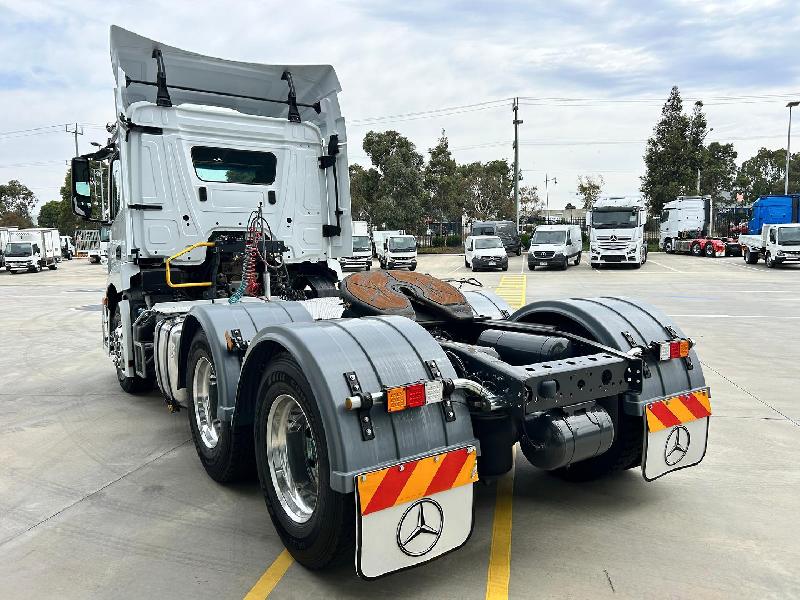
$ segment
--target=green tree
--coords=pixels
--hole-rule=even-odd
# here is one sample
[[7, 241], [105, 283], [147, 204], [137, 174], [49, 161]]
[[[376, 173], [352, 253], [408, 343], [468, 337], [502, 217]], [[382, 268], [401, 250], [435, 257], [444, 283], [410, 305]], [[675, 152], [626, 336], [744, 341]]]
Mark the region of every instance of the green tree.
[[462, 184], [458, 169], [458, 164], [452, 157], [449, 147], [449, 143], [444, 130], [435, 147], [429, 149], [430, 158], [423, 171], [423, 182], [428, 202], [427, 214], [435, 220], [442, 221], [459, 222], [464, 211], [464, 205], [462, 191]]
[[61, 212], [63, 201], [57, 200], [46, 202], [41, 208], [37, 220], [38, 227], [54, 228], [58, 228], [61, 216]]
[[466, 215], [473, 220], [515, 219], [515, 207], [513, 197], [513, 174], [511, 165], [504, 159], [482, 163], [478, 162], [460, 165], [459, 169], [462, 179], [463, 196], [465, 201]]
[[412, 142], [397, 132], [392, 130], [383, 132], [370, 131], [364, 137], [363, 148], [378, 173], [377, 190], [372, 211], [374, 225], [391, 229], [405, 229], [410, 232], [416, 232], [421, 228], [425, 207], [425, 193], [422, 173], [424, 161]]
[[712, 142], [704, 149], [703, 154], [700, 184], [701, 193], [711, 195], [716, 204], [731, 198], [735, 185], [737, 170], [736, 160], [737, 154], [732, 143], [724, 144], [717, 142]]
[[694, 189], [698, 160], [695, 154], [698, 142], [705, 134], [705, 118], [702, 114], [702, 105], [696, 107], [696, 111], [691, 119], [684, 114], [679, 90], [675, 85], [662, 109], [661, 118], [654, 128], [653, 134], [648, 140], [644, 157], [647, 172], [642, 178], [641, 190], [648, 202], [651, 214], [659, 214], [664, 203], [682, 194]]
[[587, 210], [590, 210], [602, 191], [602, 187], [604, 184], [603, 176], [599, 175], [596, 177], [589, 175], [584, 176], [578, 176], [577, 193], [582, 199], [582, 207]]
[[524, 186], [519, 188], [520, 216], [520, 223], [525, 223], [539, 215], [544, 205], [540, 197], [536, 186]]
[[[735, 182], [735, 188], [742, 193], [748, 203], [765, 194], [780, 194], [784, 193], [786, 153], [785, 149], [771, 150], [763, 147], [752, 157], [744, 161], [738, 171]], [[800, 191], [800, 153], [793, 153], [790, 160], [789, 189], [790, 193]]]
[[682, 191], [687, 194], [697, 192], [697, 176], [701, 171], [704, 165], [704, 160], [706, 156], [706, 150], [704, 146], [704, 140], [708, 132], [707, 127], [707, 121], [703, 110], [703, 105], [702, 101], [695, 101], [692, 113], [689, 118], [688, 143], [687, 151], [689, 164], [693, 175], [692, 185]]
[[31, 211], [36, 202], [36, 198], [33, 192], [26, 186], [17, 180], [12, 180], [5, 184], [0, 184], [0, 226], [17, 226], [21, 228], [33, 226], [33, 221]]
[[365, 220], [375, 224], [376, 218], [375, 211], [379, 188], [380, 178], [379, 172], [375, 168], [365, 169], [360, 165], [353, 164], [349, 166], [350, 176], [351, 210], [354, 219], [359, 220]]

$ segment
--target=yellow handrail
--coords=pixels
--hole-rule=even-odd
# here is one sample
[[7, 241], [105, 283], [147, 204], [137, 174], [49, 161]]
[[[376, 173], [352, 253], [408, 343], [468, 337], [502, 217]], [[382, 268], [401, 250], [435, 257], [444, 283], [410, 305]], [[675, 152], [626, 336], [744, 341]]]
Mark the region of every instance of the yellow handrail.
[[174, 288], [201, 287], [207, 287], [213, 285], [213, 282], [176, 283], [171, 282], [170, 262], [175, 259], [192, 250], [199, 247], [215, 247], [215, 242], [200, 242], [189, 246], [181, 251], [167, 258], [165, 263], [166, 269], [166, 282], [169, 287]]

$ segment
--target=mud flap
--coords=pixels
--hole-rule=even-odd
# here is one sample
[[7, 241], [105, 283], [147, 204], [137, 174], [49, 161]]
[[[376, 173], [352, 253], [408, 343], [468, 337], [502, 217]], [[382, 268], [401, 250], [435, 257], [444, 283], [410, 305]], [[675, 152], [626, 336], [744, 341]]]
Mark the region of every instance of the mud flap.
[[647, 404], [644, 417], [645, 434], [643, 451], [642, 472], [645, 480], [652, 481], [668, 473], [696, 465], [702, 461], [706, 452], [711, 411], [708, 387]]
[[372, 579], [427, 562], [461, 547], [469, 538], [473, 525], [473, 483], [477, 481], [476, 452], [474, 447], [466, 447], [404, 463], [379, 470], [361, 474], [356, 477], [357, 537], [355, 562], [358, 575], [366, 579]]

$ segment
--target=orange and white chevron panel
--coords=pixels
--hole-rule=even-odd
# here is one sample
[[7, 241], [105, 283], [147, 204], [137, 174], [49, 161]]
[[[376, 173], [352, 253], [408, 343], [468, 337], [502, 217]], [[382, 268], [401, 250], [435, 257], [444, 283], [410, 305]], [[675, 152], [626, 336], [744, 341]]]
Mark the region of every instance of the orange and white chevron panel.
[[691, 392], [650, 404], [646, 408], [646, 418], [649, 432], [659, 431], [680, 424], [711, 416], [710, 393], [709, 389], [704, 389]]
[[432, 456], [357, 476], [357, 482], [361, 515], [365, 515], [478, 481], [475, 447], [467, 447]]

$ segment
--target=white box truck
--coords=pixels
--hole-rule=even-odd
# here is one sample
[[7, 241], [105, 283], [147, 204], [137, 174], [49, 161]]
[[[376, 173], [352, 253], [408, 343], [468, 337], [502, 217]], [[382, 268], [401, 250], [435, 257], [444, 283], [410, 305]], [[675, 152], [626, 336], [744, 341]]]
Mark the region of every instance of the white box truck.
[[367, 221], [352, 221], [352, 244], [353, 250], [350, 256], [339, 257], [339, 260], [342, 270], [357, 270], [364, 269], [370, 271], [372, 264], [372, 252], [368, 226]]
[[417, 262], [417, 242], [414, 236], [406, 234], [391, 234], [382, 236], [382, 243], [376, 246], [378, 253], [378, 259], [382, 269], [389, 269], [406, 268], [412, 271], [416, 270]]
[[384, 243], [389, 236], [402, 235], [406, 234], [404, 230], [372, 230], [372, 241], [373, 257], [378, 258], [380, 253], [380, 249], [384, 244]]
[[598, 199], [587, 216], [590, 240], [590, 263], [592, 268], [598, 268], [604, 264], [632, 264], [637, 269], [647, 261], [647, 245], [644, 236], [644, 227], [647, 220], [646, 204], [641, 196], [605, 196]]
[[[256, 473], [277, 535], [297, 562], [318, 570], [348, 559], [367, 580], [425, 563], [467, 544], [474, 523], [473, 484], [479, 479], [493, 479], [511, 470], [516, 443], [530, 464], [573, 481], [640, 466], [646, 481], [699, 463], [704, 457], [711, 407], [700, 360], [680, 328], [661, 312], [629, 298], [541, 300], [514, 312], [499, 297], [485, 290], [462, 290], [428, 275], [399, 271], [359, 272], [338, 281], [339, 258], [352, 252], [346, 126], [337, 97], [341, 89], [335, 70], [329, 65], [271, 65], [228, 61], [184, 51], [112, 26], [111, 57], [116, 84], [112, 134], [107, 147], [72, 160], [72, 207], [77, 216], [95, 220], [90, 161], [109, 162], [119, 201], [112, 202], [110, 259], [102, 306], [103, 343], [124, 391], [139, 394], [157, 384], [172, 414], [185, 409], [198, 458], [208, 475], [221, 484]], [[211, 531], [202, 539], [212, 557], [224, 554]], [[396, 236], [402, 244], [413, 252], [413, 237]], [[176, 485], [174, 494], [191, 492]]]
[[37, 228], [9, 231], [9, 240], [5, 248], [6, 269], [13, 273], [24, 271], [33, 271], [38, 272], [47, 267], [52, 270], [56, 270], [60, 251], [60, 243], [58, 230]]
[[0, 269], [5, 268], [5, 261], [4, 256], [6, 244], [8, 243], [9, 239], [9, 232], [18, 230], [18, 227], [14, 226], [9, 227], [0, 227]]

